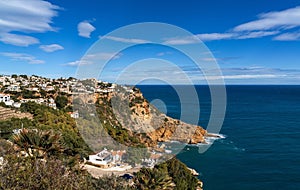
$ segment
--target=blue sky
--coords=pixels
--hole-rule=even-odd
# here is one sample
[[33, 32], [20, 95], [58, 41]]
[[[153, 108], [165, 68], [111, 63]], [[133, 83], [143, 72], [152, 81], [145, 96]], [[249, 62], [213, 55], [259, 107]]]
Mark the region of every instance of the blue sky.
[[[53, 78], [75, 76], [82, 57], [89, 51], [93, 50], [92, 45], [108, 33], [123, 26], [141, 22], [159, 22], [171, 24], [182, 28], [192, 33], [194, 36], [176, 36], [165, 39], [165, 45], [192, 45], [196, 43], [194, 37], [201, 39], [207, 47], [211, 51], [221, 70], [226, 84], [300, 84], [300, 2], [295, 0], [283, 0], [271, 2], [265, 0], [243, 1], [221, 0], [199, 1], [195, 0], [175, 1], [148, 1], [136, 0], [124, 1], [106, 0], [65, 1], [53, 0], [46, 1], [38, 0], [0, 0], [0, 54], [1, 74], [35, 74]], [[111, 51], [101, 52], [101, 59], [112, 59], [102, 80], [109, 80], [113, 73], [120, 73], [122, 69], [136, 61], [150, 57], [157, 69], [153, 70], [146, 61], [140, 61], [140, 71], [144, 71], [145, 75], [156, 72], [155, 76], [165, 76], [171, 68], [167, 68], [168, 62], [178, 65], [193, 80], [197, 83], [203, 83], [204, 78], [191, 69], [191, 61], [178, 52], [165, 46], [155, 46], [147, 44], [135, 47], [118, 53], [113, 56]], [[116, 41], [129, 44], [141, 44], [148, 41], [141, 38], [129, 38], [110, 36], [106, 40]], [[213, 56], [202, 58], [209, 63]], [[129, 81], [132, 75], [125, 75]], [[179, 78], [174, 74], [173, 78]]]

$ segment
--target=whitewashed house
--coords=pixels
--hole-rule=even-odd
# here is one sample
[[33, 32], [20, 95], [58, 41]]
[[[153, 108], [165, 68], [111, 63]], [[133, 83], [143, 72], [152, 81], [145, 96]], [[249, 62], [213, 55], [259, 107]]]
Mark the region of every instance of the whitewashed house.
[[7, 87], [7, 90], [10, 91], [14, 91], [19, 92], [20, 90], [20, 89], [19, 85], [11, 85]]
[[54, 99], [52, 98], [50, 98], [49, 101], [48, 106], [54, 109], [56, 109], [56, 104]]
[[19, 102], [14, 102], [13, 105], [15, 108], [20, 108], [21, 107], [21, 103]]
[[6, 104], [4, 105], [11, 106], [12, 106], [14, 102], [14, 101], [10, 99], [10, 95], [6, 94], [0, 94], [0, 102], [4, 102]]
[[10, 101], [10, 95], [6, 94], [0, 94], [0, 102], [5, 102], [3, 103]]
[[106, 168], [110, 167], [113, 160], [112, 153], [108, 151], [106, 150], [108, 149], [105, 149], [95, 155], [89, 155], [89, 162], [93, 165], [94, 165], [98, 166], [102, 168]]
[[124, 150], [119, 150], [115, 151], [111, 150], [112, 158], [113, 162], [116, 163], [123, 161], [122, 160], [123, 155], [127, 152]]
[[79, 114], [78, 110], [77, 110], [73, 112], [69, 112], [69, 113], [71, 117], [76, 119], [79, 118]]

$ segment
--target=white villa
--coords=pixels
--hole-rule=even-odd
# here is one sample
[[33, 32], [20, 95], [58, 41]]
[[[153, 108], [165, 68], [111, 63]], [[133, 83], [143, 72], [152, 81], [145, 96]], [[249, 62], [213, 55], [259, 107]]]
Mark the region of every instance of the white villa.
[[122, 157], [125, 152], [126, 154], [126, 151], [124, 150], [112, 151], [114, 150], [109, 151], [106, 149], [105, 149], [94, 155], [89, 155], [89, 163], [93, 165], [98, 166], [102, 168], [109, 168], [113, 166], [117, 163], [119, 163], [122, 161]]
[[6, 102], [10, 101], [10, 95], [4, 94], [0, 94], [0, 102]]
[[112, 156], [111, 152], [107, 151], [107, 149], [105, 149], [95, 155], [89, 155], [89, 162], [94, 165], [98, 166], [102, 168], [107, 168], [112, 166], [110, 165], [113, 159]]
[[48, 106], [54, 108], [52, 109], [56, 109], [56, 104], [54, 99], [52, 98], [51, 98], [47, 101], [49, 101]]
[[0, 94], [0, 102], [4, 102], [6, 104], [4, 105], [11, 106], [12, 106], [14, 102], [14, 101], [10, 99], [10, 95], [6, 94]]

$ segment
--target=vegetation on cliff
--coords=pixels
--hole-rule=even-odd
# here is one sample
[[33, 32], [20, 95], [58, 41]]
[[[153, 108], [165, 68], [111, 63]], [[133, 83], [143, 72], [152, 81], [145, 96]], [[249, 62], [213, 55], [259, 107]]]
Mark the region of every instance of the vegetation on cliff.
[[[76, 120], [67, 112], [71, 110], [70, 97], [61, 93], [40, 91], [39, 94], [24, 90], [19, 94], [15, 94], [15, 100], [22, 96], [33, 98], [40, 96], [53, 96], [58, 109], [54, 109], [48, 106], [35, 103], [30, 101], [21, 105], [18, 111], [31, 114], [32, 118], [7, 118], [0, 121], [1, 136], [0, 141], [0, 155], [3, 159], [0, 163], [0, 189], [116, 189], [197, 189], [198, 181], [191, 173], [186, 166], [175, 158], [155, 166], [153, 169], [145, 168], [135, 174], [133, 180], [134, 184], [130, 186], [128, 182], [119, 177], [113, 176], [102, 177], [98, 179], [94, 178], [80, 167], [83, 159], [96, 150], [97, 142], [101, 143], [98, 134], [106, 133], [117, 142], [126, 146], [143, 148], [156, 145], [160, 141], [171, 140], [170, 135], [172, 137], [177, 126], [187, 127], [188, 125], [162, 114], [145, 100], [139, 90], [134, 88], [134, 93], [125, 92], [121, 87], [117, 86], [120, 97], [112, 93], [104, 93], [86, 101], [83, 109], [78, 110], [81, 117]], [[137, 165], [146, 152], [137, 151], [137, 149], [129, 149], [127, 153], [130, 154], [128, 162]], [[120, 110], [124, 110], [122, 106], [129, 107], [129, 112], [120, 113], [113, 109], [114, 102], [118, 104]], [[146, 128], [136, 128], [143, 123], [150, 124], [155, 127], [154, 132], [144, 130], [150, 125], [141, 125]], [[200, 130], [196, 143], [202, 140], [205, 130]], [[73, 101], [81, 104], [86, 98], [74, 98]], [[90, 115], [91, 108], [95, 110], [96, 115]], [[128, 117], [121, 121], [120, 117]], [[104, 127], [99, 129], [99, 123]], [[11, 132], [17, 130], [16, 135]], [[178, 135], [178, 140], [183, 139]], [[189, 135], [195, 135], [192, 131]], [[82, 136], [88, 137], [83, 140]], [[89, 80], [84, 83], [89, 84]], [[127, 95], [128, 101], [125, 101]]]

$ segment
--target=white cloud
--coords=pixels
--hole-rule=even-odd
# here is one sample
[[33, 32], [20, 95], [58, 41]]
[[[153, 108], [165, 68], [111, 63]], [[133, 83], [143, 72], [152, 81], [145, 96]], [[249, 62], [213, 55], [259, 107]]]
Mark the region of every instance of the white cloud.
[[[2, 0], [0, 3], [0, 37], [2, 42], [18, 46], [26, 46], [38, 43], [38, 39], [28, 36], [16, 34], [13, 34], [13, 32], [38, 33], [50, 31], [56, 31], [56, 29], [51, 26], [53, 17], [57, 16], [57, 11], [61, 8], [46, 1], [38, 0], [25, 1], [21, 0]], [[11, 37], [15, 38], [17, 39], [11, 39]], [[21, 42], [23, 38], [24, 42]]]
[[197, 36], [189, 36], [187, 37], [176, 37], [168, 39], [163, 42], [163, 44], [170, 45], [180, 45], [193, 44], [201, 42], [199, 41], [200, 40], [195, 37]]
[[13, 45], [18, 46], [24, 46], [26, 47], [33, 44], [38, 44], [39, 42], [40, 41], [36, 38], [30, 36], [24, 35], [19, 35], [7, 33], [3, 33], [5, 34], [0, 34], [0, 41], [4, 43]]
[[60, 50], [63, 50], [64, 49], [61, 45], [57, 44], [52, 44], [48, 45], [40, 45], [39, 48], [46, 52], [52, 52]]
[[273, 38], [273, 40], [282, 41], [293, 41], [300, 40], [300, 32], [295, 32], [291, 33], [284, 33]]
[[286, 75], [282, 75], [278, 76], [280, 75], [270, 74], [245, 74], [243, 75], [231, 75], [219, 76], [215, 77], [213, 76], [209, 76], [208, 78], [213, 80], [216, 79], [221, 79], [219, 78], [228, 79], [261, 79], [272, 78], [276, 78], [285, 76]]
[[156, 54], [156, 55], [160, 57], [163, 56], [168, 55], [172, 55], [173, 53], [174, 52], [167, 51], [165, 52], [160, 52]]
[[28, 54], [20, 53], [3, 52], [1, 53], [0, 54], [0, 55], [4, 56], [9, 57], [13, 60], [16, 61], [24, 61], [30, 64], [41, 64], [45, 63], [45, 61], [36, 59], [37, 58], [33, 56]]
[[216, 58], [212, 57], [206, 57], [201, 59], [203, 60], [201, 61], [211, 62], [215, 62], [218, 60]]
[[221, 75], [215, 76], [211, 75], [207, 76], [202, 75], [196, 76], [193, 77], [194, 80], [198, 80], [202, 81], [207, 80], [218, 80], [222, 79], [227, 80], [237, 80], [254, 79], [274, 79], [284, 77], [287, 75], [282, 75], [268, 74], [238, 74], [236, 75]]
[[99, 36], [99, 38], [103, 39], [107, 39], [119, 42], [128, 43], [135, 43], [140, 44], [144, 43], [148, 43], [151, 42], [143, 39], [127, 38], [118, 37], [112, 36]]
[[300, 26], [300, 6], [298, 7], [292, 8], [285, 10], [281, 11], [277, 11], [261, 14], [257, 17], [260, 19], [253, 21], [239, 25], [234, 28], [234, 31], [251, 31], [260, 30], [281, 29], [287, 29], [296, 27]]
[[260, 38], [262, 37], [275, 35], [279, 33], [279, 31], [256, 31], [258, 32], [253, 32], [242, 34], [237, 37], [237, 39], [247, 39], [256, 38]]
[[172, 38], [168, 39], [164, 42], [165, 44], [174, 45], [178, 45], [191, 44], [200, 43], [199, 39], [203, 41], [225, 40], [234, 39], [243, 39], [258, 38], [266, 36], [274, 35], [279, 33], [279, 31], [258, 31], [256, 32], [245, 32], [237, 33], [239, 32], [225, 33], [212, 33], [198, 34], [193, 36], [183, 37]]
[[103, 60], [118, 59], [122, 56], [122, 53], [116, 53], [100, 52], [102, 53], [90, 54], [86, 55], [85, 59], [90, 60]]
[[208, 33], [206, 34], [200, 34], [196, 35], [197, 37], [203, 41], [219, 40], [226, 39], [230, 39], [236, 36], [238, 34], [230, 33]]
[[[245, 23], [237, 26], [227, 32], [223, 33], [208, 33], [198, 34], [194, 36], [188, 36], [171, 38], [166, 40], [165, 43], [172, 45], [177, 45], [192, 44], [199, 43], [199, 39], [203, 41], [223, 40], [238, 39], [244, 39], [259, 38], [263, 37], [276, 35], [285, 30], [297, 27], [300, 27], [300, 6], [282, 11], [271, 12], [262, 14], [259, 15], [257, 20]], [[287, 34], [282, 34], [273, 38], [275, 40], [299, 40], [300, 34], [294, 33], [285, 33]]]
[[101, 53], [89, 54], [85, 56], [80, 60], [75, 61], [64, 64], [64, 65], [71, 66], [88, 65], [90, 65], [99, 62], [100, 60], [105, 61], [118, 59], [123, 55], [120, 53], [113, 53], [103, 52]]
[[82, 37], [90, 38], [91, 33], [95, 30], [97, 29], [87, 21], [83, 21], [79, 23], [77, 27], [78, 29], [78, 35]]
[[93, 63], [91, 62], [90, 62], [82, 60], [78, 60], [76, 61], [70, 62], [63, 65], [72, 66], [87, 65], [89, 65]]

